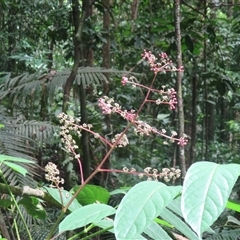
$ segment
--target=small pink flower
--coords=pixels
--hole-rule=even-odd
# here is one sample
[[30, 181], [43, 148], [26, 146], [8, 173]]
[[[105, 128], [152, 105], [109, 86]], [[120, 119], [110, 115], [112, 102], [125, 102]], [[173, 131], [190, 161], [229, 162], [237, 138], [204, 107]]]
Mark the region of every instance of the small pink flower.
[[188, 140], [183, 137], [181, 137], [178, 142], [178, 145], [183, 146], [187, 145]]
[[102, 113], [105, 114], [111, 114], [112, 110], [112, 105], [108, 103], [106, 103], [105, 99], [101, 98], [98, 100], [98, 106], [102, 109]]
[[127, 83], [128, 81], [128, 78], [126, 77], [122, 77], [121, 83], [124, 87]]

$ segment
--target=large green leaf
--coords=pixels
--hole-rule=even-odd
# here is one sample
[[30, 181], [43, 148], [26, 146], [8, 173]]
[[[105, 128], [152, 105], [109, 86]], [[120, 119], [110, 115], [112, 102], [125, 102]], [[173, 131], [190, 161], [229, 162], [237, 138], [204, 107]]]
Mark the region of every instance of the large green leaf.
[[[54, 188], [50, 188], [44, 187], [51, 196], [57, 201], [64, 206], [66, 206], [66, 205], [72, 197], [72, 194], [65, 190], [61, 190], [61, 193], [60, 190]], [[77, 210], [82, 207], [79, 202], [78, 202], [75, 198], [71, 204], [68, 209], [71, 211], [73, 211]]]
[[153, 181], [146, 181], [138, 184], [131, 188], [129, 192], [125, 195], [120, 204], [117, 210], [115, 218], [114, 225], [115, 235], [117, 240], [128, 239], [137, 239], [159, 214], [172, 200], [181, 190], [181, 186], [173, 187], [175, 186], [169, 187], [162, 183]]
[[236, 164], [219, 165], [215, 163], [209, 162], [199, 162], [192, 165], [189, 169], [186, 175], [183, 186], [182, 198], [181, 207], [183, 215], [186, 221], [198, 235], [200, 239], [203, 232], [207, 230], [218, 217], [222, 212], [226, 206], [228, 198], [237, 179], [240, 173], [240, 165]]
[[70, 214], [60, 223], [59, 228], [59, 233], [66, 231], [73, 230], [87, 225], [91, 223], [98, 222], [104, 218], [105, 217], [113, 214], [117, 211], [114, 208], [108, 205], [102, 204], [91, 204], [83, 207], [75, 211]]
[[[106, 189], [99, 186], [88, 184], [87, 184], [76, 197], [80, 204], [85, 205], [91, 204], [97, 202], [97, 201], [101, 203], [107, 204], [110, 196], [110, 194]], [[73, 189], [74, 194], [77, 190], [78, 190], [79, 186], [75, 186]]]

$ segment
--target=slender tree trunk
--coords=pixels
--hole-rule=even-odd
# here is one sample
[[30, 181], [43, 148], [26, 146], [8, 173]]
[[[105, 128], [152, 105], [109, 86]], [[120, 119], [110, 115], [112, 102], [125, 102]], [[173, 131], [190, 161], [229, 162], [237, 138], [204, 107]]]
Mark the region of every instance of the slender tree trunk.
[[[89, 134], [87, 131], [83, 131], [82, 134], [81, 138], [82, 148], [82, 155], [81, 159], [82, 163], [84, 178], [85, 179], [90, 176], [91, 160], [90, 154], [89, 139]], [[80, 99], [80, 106], [81, 110], [80, 114], [81, 118], [81, 124], [89, 122], [88, 121], [87, 117], [86, 96], [86, 88], [85, 90], [83, 84], [80, 84], [79, 88], [80, 96], [79, 101]], [[81, 57], [84, 61], [82, 63], [83, 66], [93, 66], [93, 62], [94, 58], [93, 50], [89, 47], [84, 46]], [[85, 1], [82, 1], [82, 11], [87, 13], [86, 14], [86, 18], [91, 17], [93, 13], [93, 9], [91, 1], [87, 0], [83, 0]], [[85, 35], [81, 38], [87, 41], [89, 40], [85, 38]]]
[[[180, 0], [174, 0], [174, 12], [175, 32], [175, 38], [177, 53], [177, 68], [180, 68], [182, 65], [182, 59], [181, 42], [181, 38], [180, 21], [181, 17], [180, 12]], [[182, 79], [183, 73], [178, 71], [177, 74], [177, 88], [178, 108], [178, 117], [179, 137], [182, 137], [184, 133], [184, 110], [183, 106], [182, 87]], [[182, 177], [184, 178], [186, 174], [186, 168], [184, 147], [179, 145], [179, 159], [182, 173]]]
[[63, 108], [63, 112], [66, 112], [68, 105], [70, 94], [71, 89], [76, 76], [79, 65], [80, 57], [80, 46], [83, 26], [86, 14], [86, 13], [83, 8], [81, 19], [79, 19], [80, 13], [79, 7], [80, 8], [78, 0], [72, 0], [72, 14], [74, 27], [75, 31], [74, 44], [74, 64], [72, 68], [72, 70], [66, 82], [65, 88], [64, 89]]
[[[66, 112], [68, 108], [68, 104], [70, 99], [70, 94], [74, 80], [75, 80], [79, 65], [80, 57], [80, 48], [82, 33], [83, 26], [86, 14], [86, 12], [82, 11], [81, 19], [79, 19], [80, 13], [80, 8], [79, 1], [77, 0], [72, 0], [72, 16], [75, 33], [74, 40], [74, 62], [71, 73], [67, 79], [64, 89], [64, 93], [62, 109], [63, 112]], [[66, 164], [65, 171], [65, 176], [66, 174], [65, 181], [65, 185], [67, 189], [72, 186], [71, 185], [71, 173], [67, 170], [67, 166]]]
[[[105, 40], [106, 40], [103, 44], [103, 50], [102, 48], [103, 54], [103, 59], [102, 66], [107, 69], [111, 68], [110, 67], [110, 0], [102, 0], [102, 3], [104, 7], [103, 20], [103, 28], [104, 32], [106, 32], [105, 36]], [[104, 122], [106, 126], [106, 131], [104, 135], [108, 134], [112, 132], [112, 127], [109, 115], [105, 115], [104, 118]], [[101, 176], [100, 184], [103, 186], [107, 183], [109, 174], [109, 172], [103, 172], [102, 171]], [[109, 90], [109, 81], [103, 83], [103, 89], [104, 95], [108, 96]], [[109, 157], [102, 167], [102, 168], [107, 169], [111, 168], [110, 167], [110, 157]], [[107, 146], [103, 149], [102, 153], [102, 157], [104, 157], [110, 148]], [[106, 78], [109, 79], [109, 74], [105, 73]]]
[[192, 78], [192, 107], [191, 124], [191, 136], [190, 147], [189, 162], [189, 166], [195, 162], [196, 152], [196, 143], [197, 125], [197, 113], [196, 109], [197, 103], [197, 77], [195, 73], [194, 74]]
[[138, 13], [139, 1], [140, 0], [133, 0], [131, 6], [131, 17], [132, 23], [131, 30], [133, 33], [134, 29], [134, 22], [137, 18]]

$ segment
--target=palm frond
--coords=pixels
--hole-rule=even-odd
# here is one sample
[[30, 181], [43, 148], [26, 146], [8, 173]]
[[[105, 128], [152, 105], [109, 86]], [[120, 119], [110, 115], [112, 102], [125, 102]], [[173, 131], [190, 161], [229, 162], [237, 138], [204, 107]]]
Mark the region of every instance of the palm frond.
[[56, 131], [56, 127], [52, 125], [52, 124], [48, 122], [44, 122], [40, 121], [32, 120], [30, 121], [25, 121], [21, 123], [17, 123], [12, 126], [13, 130], [19, 135], [25, 136], [31, 139], [32, 139], [40, 145], [42, 145], [43, 142], [46, 142], [53, 138], [52, 137], [55, 131]]
[[215, 234], [204, 239], [209, 240], [240, 240], [240, 228], [236, 229], [224, 230], [222, 232], [218, 233]]
[[[10, 156], [18, 157], [34, 161], [37, 161], [34, 157], [35, 149], [31, 145], [32, 140], [23, 136], [17, 135], [17, 134], [6, 131], [6, 129], [1, 129], [0, 132], [0, 154], [2, 154]], [[14, 171], [10, 168], [7, 166], [3, 164], [1, 168], [3, 175], [8, 182], [13, 185], [26, 185], [30, 186], [35, 187], [36, 183], [33, 179], [38, 176], [38, 172], [36, 168], [37, 167], [32, 164], [26, 164], [18, 163], [18, 164], [27, 169], [28, 173], [25, 177], [22, 175]]]
[[[58, 88], [63, 88], [66, 83], [66, 81], [71, 72], [70, 68], [56, 73], [55, 74], [47, 73], [45, 71], [32, 74], [25, 73], [20, 75], [13, 78], [9, 77], [5, 79], [5, 84], [0, 85], [0, 100], [5, 98], [6, 96], [10, 98], [12, 104], [22, 101], [22, 105], [26, 97], [29, 96], [33, 97], [35, 93], [36, 94], [42, 91], [43, 85], [47, 90], [47, 95], [50, 99], [54, 97], [55, 91]], [[105, 75], [107, 73], [111, 75], [115, 75], [120, 76], [124, 74], [128, 74], [128, 71], [121, 71], [114, 69], [105, 69], [98, 67], [83, 67], [79, 68], [75, 79], [74, 84], [78, 85], [82, 84], [84, 88], [91, 85], [98, 85], [104, 82], [108, 81]]]
[[[38, 147], [44, 143], [48, 142], [52, 137], [55, 130], [54, 126], [47, 122], [29, 121], [24, 121], [5, 115], [3, 109], [1, 109], [0, 119], [0, 123], [5, 127], [0, 129], [0, 154], [23, 158], [31, 160], [36, 162], [36, 154]], [[8, 167], [4, 165], [2, 165], [1, 169], [5, 177], [8, 182], [14, 185], [27, 185], [35, 188], [36, 182], [32, 179], [38, 178], [38, 166], [31, 164], [22, 164], [18, 163], [28, 170], [27, 176], [25, 177], [17, 173]]]

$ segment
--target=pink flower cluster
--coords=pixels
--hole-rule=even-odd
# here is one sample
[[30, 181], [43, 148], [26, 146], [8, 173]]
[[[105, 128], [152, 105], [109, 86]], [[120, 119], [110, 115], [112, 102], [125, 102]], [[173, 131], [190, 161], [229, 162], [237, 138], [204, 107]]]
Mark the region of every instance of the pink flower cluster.
[[[133, 110], [129, 111], [125, 110], [122, 110], [120, 105], [114, 102], [113, 98], [104, 97], [99, 99], [98, 105], [101, 109], [103, 114], [117, 113], [125, 119], [132, 123], [135, 127], [134, 131], [138, 134], [143, 135], [148, 135], [152, 133], [158, 134], [166, 138], [172, 142], [177, 141], [179, 145], [183, 146], [187, 144], [187, 140], [185, 136], [179, 138], [175, 138], [177, 134], [167, 135], [165, 129], [164, 131], [160, 131], [152, 127], [148, 124], [144, 122], [139, 120], [137, 113]], [[148, 92], [142, 105], [140, 108], [147, 102], [152, 102], [158, 104], [156, 105], [163, 104], [168, 104], [171, 110], [175, 109], [177, 104], [176, 92], [173, 88], [165, 89], [165, 86], [162, 86], [162, 90], [155, 89], [151, 87], [151, 88], [138, 83], [134, 77], [129, 77], [123, 76], [121, 82], [122, 85], [130, 84], [134, 87], [140, 87], [147, 90]], [[160, 72], [173, 71], [183, 71], [183, 67], [176, 68], [166, 53], [159, 54], [160, 61], [149, 51], [144, 50], [142, 57], [149, 63], [151, 71], [156, 75]], [[149, 93], [151, 92], [159, 94], [159, 98], [154, 100], [149, 98]]]
[[179, 139], [174, 136], [177, 134], [173, 134], [170, 136], [166, 134], [166, 131], [159, 131], [155, 128], [144, 122], [138, 119], [138, 115], [136, 114], [134, 110], [126, 111], [127, 110], [122, 110], [120, 105], [116, 103], [115, 103], [113, 99], [105, 96], [104, 98], [100, 98], [98, 102], [98, 106], [101, 108], [103, 114], [107, 114], [116, 113], [123, 117], [125, 119], [132, 123], [135, 126], [134, 131], [135, 133], [141, 135], [139, 136], [147, 135], [147, 136], [153, 133], [157, 134], [164, 137], [168, 139], [172, 142], [177, 141], [179, 145], [183, 146], [187, 144], [187, 140], [185, 136]]
[[160, 72], [173, 71], [183, 71], [183, 66], [179, 67], [181, 68], [176, 68], [166, 53], [159, 54], [160, 60], [160, 62], [157, 62], [158, 58], [154, 57], [156, 56], [152, 54], [151, 51], [148, 51], [144, 50], [144, 52], [142, 55], [143, 58], [146, 59], [149, 64], [151, 68], [150, 69], [156, 74]]

